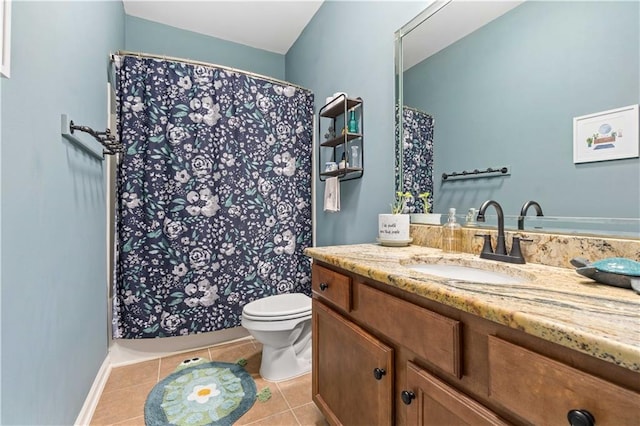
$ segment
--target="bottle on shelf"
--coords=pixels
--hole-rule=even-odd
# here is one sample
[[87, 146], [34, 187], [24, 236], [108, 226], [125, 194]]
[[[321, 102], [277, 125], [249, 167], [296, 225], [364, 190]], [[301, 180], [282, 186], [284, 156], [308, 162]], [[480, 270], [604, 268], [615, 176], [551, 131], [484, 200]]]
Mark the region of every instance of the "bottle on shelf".
[[448, 215], [448, 221], [442, 226], [442, 250], [449, 253], [456, 252], [460, 252], [462, 249], [462, 227], [456, 220], [455, 214], [457, 209], [450, 207]]
[[346, 154], [347, 153], [343, 152], [341, 161], [339, 163], [338, 168], [340, 169], [344, 169], [349, 167], [349, 165], [346, 158]]
[[355, 110], [351, 110], [350, 112], [350, 116], [348, 122], [348, 131], [351, 133], [358, 133], [358, 122], [357, 122]]
[[359, 150], [359, 146], [357, 145], [352, 145], [351, 148], [351, 154], [350, 159], [351, 163], [351, 167], [356, 168], [361, 168], [360, 155]]

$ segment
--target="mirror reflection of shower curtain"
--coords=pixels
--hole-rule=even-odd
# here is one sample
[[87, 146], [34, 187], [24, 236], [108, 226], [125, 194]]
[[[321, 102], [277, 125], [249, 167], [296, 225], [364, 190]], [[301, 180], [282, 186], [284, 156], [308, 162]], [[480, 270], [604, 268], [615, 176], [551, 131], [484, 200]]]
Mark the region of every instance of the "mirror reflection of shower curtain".
[[311, 244], [311, 170], [313, 94], [309, 91], [238, 72], [199, 65], [133, 56], [116, 56], [118, 124], [118, 133], [125, 150], [118, 169], [117, 245], [113, 330], [115, 338], [141, 338], [174, 336], [205, 332], [238, 326], [243, 305], [253, 300], [275, 294], [298, 292], [310, 295], [310, 264], [302, 251]]
[[426, 113], [404, 105], [402, 113], [402, 122], [403, 128], [402, 139], [402, 191], [411, 193], [415, 197], [406, 204], [412, 212], [423, 213], [423, 207], [417, 196], [422, 193], [429, 192], [429, 203], [433, 206], [433, 154], [434, 120], [432, 116]]

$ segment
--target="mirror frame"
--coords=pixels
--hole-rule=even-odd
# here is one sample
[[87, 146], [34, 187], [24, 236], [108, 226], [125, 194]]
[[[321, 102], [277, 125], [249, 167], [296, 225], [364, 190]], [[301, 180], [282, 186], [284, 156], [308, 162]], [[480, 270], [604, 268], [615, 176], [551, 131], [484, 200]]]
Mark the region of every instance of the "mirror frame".
[[427, 19], [434, 15], [453, 0], [436, 0], [407, 23], [395, 32], [395, 41], [394, 45], [395, 59], [395, 100], [396, 104], [395, 111], [395, 153], [395, 191], [402, 191], [403, 174], [402, 176], [403, 166], [402, 144], [403, 138], [402, 115], [403, 111], [403, 54], [402, 39]]

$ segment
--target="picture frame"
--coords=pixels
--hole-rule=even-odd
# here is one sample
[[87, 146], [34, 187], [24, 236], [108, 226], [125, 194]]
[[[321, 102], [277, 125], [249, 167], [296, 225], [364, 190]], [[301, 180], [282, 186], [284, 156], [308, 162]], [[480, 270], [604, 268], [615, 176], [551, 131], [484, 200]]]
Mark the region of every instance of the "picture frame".
[[580, 163], [604, 161], [639, 157], [640, 153], [639, 122], [639, 106], [637, 104], [573, 118], [573, 145], [574, 163]]

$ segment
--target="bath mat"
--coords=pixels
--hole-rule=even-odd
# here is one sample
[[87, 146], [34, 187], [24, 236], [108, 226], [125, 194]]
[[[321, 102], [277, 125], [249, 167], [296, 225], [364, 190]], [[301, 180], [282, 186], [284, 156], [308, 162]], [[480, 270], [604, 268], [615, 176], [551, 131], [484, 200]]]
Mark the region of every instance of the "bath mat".
[[201, 426], [208, 425], [231, 425], [252, 407], [256, 399], [256, 385], [250, 374], [246, 372], [241, 365], [221, 362], [212, 362], [202, 358], [195, 358], [185, 361], [178, 366], [177, 371], [171, 374], [154, 386], [147, 398], [144, 409], [146, 426], [177, 425]]

